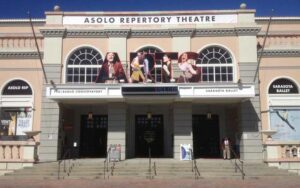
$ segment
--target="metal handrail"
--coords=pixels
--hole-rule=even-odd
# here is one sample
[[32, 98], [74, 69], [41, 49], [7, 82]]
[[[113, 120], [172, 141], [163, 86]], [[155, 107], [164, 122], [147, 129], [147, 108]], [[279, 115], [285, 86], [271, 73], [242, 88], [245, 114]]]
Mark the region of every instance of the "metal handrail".
[[190, 148], [190, 150], [192, 161], [192, 172], [194, 172], [195, 179], [199, 179], [201, 175], [197, 165], [197, 163], [194, 157], [194, 154], [193, 149]]
[[110, 173], [112, 177], [114, 175], [115, 163], [116, 162], [113, 162], [111, 168], [111, 173]]
[[[106, 157], [104, 161], [104, 166], [103, 170], [104, 174], [103, 172], [104, 176], [104, 179], [106, 179], [106, 171], [108, 175], [109, 170], [108, 166], [109, 160], [109, 155], [111, 148], [112, 147], [109, 147], [106, 152]], [[108, 178], [109, 180], [109, 175]]]
[[148, 151], [148, 155], [149, 161], [148, 172], [149, 176], [148, 177], [149, 179], [153, 179], [151, 167], [151, 149], [149, 146]]
[[157, 172], [156, 167], [157, 169], [156, 164], [156, 162], [154, 162], [153, 165], [153, 171], [155, 176], [157, 176]]
[[[153, 177], [157, 175], [156, 165], [156, 162], [153, 162], [152, 161], [151, 153], [151, 149], [149, 146], [148, 153], [149, 162], [148, 171], [148, 177], [146, 178], [153, 179], [155, 178]], [[152, 162], [153, 164], [153, 165], [152, 167]], [[152, 174], [153, 172], [154, 174], [154, 175]]]
[[[240, 159], [236, 153], [232, 148], [233, 147], [229, 147], [231, 152], [233, 153], [235, 160], [234, 159], [235, 163], [235, 171], [236, 173], [238, 169], [241, 174], [242, 176], [243, 181], [245, 177], [244, 168], [244, 161], [240, 160]], [[240, 165], [237, 163], [240, 162]]]
[[[71, 162], [72, 148], [70, 148], [65, 151], [63, 156], [62, 159], [58, 161], [58, 179], [60, 179], [61, 173], [61, 164], [63, 161], [63, 168], [65, 174], [66, 172], [68, 176], [69, 176], [74, 166], [74, 163], [71, 164]], [[68, 169], [66, 169], [66, 160], [68, 163]]]

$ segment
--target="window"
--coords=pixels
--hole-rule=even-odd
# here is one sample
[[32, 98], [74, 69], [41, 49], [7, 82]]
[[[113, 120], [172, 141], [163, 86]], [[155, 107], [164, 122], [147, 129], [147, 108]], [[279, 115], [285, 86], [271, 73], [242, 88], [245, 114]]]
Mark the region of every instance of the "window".
[[30, 107], [20, 108], [11, 108], [7, 107], [9, 108], [1, 108], [0, 111], [0, 137], [11, 136], [16, 136], [25, 135], [24, 131], [32, 131], [32, 110]]
[[147, 47], [144, 47], [138, 50], [137, 52], [143, 52], [149, 54], [153, 54], [158, 52], [161, 53], [162, 52], [159, 48], [150, 46], [145, 46]]
[[78, 49], [70, 55], [70, 56], [67, 62], [67, 70], [66, 74], [67, 82], [76, 83], [91, 83], [95, 81], [98, 74], [98, 72], [102, 65], [103, 61], [101, 54], [96, 50], [90, 47], [85, 47]]
[[217, 46], [214, 46], [206, 48], [199, 53], [199, 56], [196, 62], [197, 67], [201, 67], [202, 69], [202, 81], [211, 82], [232, 82], [233, 80], [233, 61], [230, 53], [225, 49], [221, 47]]
[[276, 132], [272, 137], [273, 140], [286, 141], [298, 141], [300, 137], [300, 131], [299, 133], [300, 127], [300, 108], [299, 106], [297, 107], [270, 107], [270, 124], [271, 130], [275, 130]]

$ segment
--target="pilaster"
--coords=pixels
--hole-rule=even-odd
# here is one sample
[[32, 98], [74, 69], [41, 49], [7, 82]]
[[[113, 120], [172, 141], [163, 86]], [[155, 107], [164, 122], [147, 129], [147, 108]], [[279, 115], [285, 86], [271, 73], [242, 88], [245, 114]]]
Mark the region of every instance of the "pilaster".
[[192, 125], [192, 107], [191, 103], [176, 103], [173, 105], [174, 129], [174, 144], [173, 148], [174, 156], [175, 159], [180, 159], [180, 145], [183, 144], [189, 144], [193, 147]]
[[126, 148], [126, 105], [122, 103], [110, 103], [108, 106], [108, 126], [107, 145], [109, 148], [110, 144], [120, 144], [121, 146], [121, 160], [125, 160], [126, 156], [126, 152], [125, 154]]

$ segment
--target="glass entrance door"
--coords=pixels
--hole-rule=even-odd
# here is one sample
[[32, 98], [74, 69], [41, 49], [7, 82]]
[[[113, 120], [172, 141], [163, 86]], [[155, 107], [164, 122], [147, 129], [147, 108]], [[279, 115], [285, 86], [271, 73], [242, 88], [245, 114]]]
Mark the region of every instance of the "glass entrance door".
[[154, 115], [150, 118], [147, 117], [147, 115], [136, 115], [135, 118], [135, 151], [136, 157], [148, 157], [149, 153], [149, 146], [151, 149], [151, 157], [163, 157], [164, 153], [164, 141], [163, 134], [164, 136], [163, 127], [163, 115]]
[[81, 117], [81, 121], [80, 152], [80, 157], [92, 157], [90, 158], [97, 157], [106, 157], [107, 141], [108, 116], [106, 115], [93, 115], [93, 119], [88, 119], [88, 115], [82, 115]]
[[195, 158], [200, 158], [198, 157], [207, 158], [218, 158], [221, 156], [220, 153], [220, 148], [219, 127], [219, 119], [218, 115], [212, 115], [211, 118], [208, 118], [207, 115], [193, 115], [193, 138], [194, 154]]

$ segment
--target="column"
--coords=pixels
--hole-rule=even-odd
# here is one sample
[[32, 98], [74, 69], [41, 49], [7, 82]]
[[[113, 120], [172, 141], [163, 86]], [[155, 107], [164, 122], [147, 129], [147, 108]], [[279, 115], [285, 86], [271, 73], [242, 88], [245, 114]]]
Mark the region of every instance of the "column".
[[112, 144], [120, 144], [121, 146], [121, 160], [125, 160], [126, 156], [126, 152], [125, 154], [126, 148], [126, 104], [122, 103], [109, 103], [108, 106], [108, 128], [107, 143], [108, 147]]
[[239, 54], [239, 64], [240, 78], [243, 83], [248, 83], [255, 84], [255, 97], [248, 100], [240, 102], [239, 117], [239, 121], [241, 133], [240, 149], [240, 153], [241, 159], [245, 160], [254, 161], [263, 161], [262, 146], [262, 138], [260, 133], [261, 129], [260, 111], [259, 90], [258, 77], [254, 83], [254, 77], [258, 67], [257, 56], [257, 50], [256, 46], [257, 42], [256, 34], [260, 29], [255, 23], [253, 14], [241, 14], [238, 18], [240, 26], [249, 25], [246, 27], [237, 27], [236, 30], [238, 36]]
[[[65, 33], [65, 29], [43, 29], [42, 27], [41, 32], [44, 36], [44, 64], [45, 70], [48, 80], [48, 84], [44, 84], [43, 89], [42, 107], [41, 118], [41, 143], [39, 149], [39, 155], [40, 161], [51, 161], [56, 160], [60, 158], [62, 154], [60, 153], [61, 149], [60, 148], [61, 146], [59, 138], [60, 115], [60, 111], [59, 104], [51, 100], [47, 99], [46, 94], [46, 87], [50, 87], [50, 80], [57, 84], [61, 83], [62, 59], [62, 52], [63, 38]], [[57, 23], [55, 21], [56, 19], [59, 23], [59, 16], [55, 19], [49, 21]]]
[[191, 146], [193, 146], [192, 127], [192, 107], [191, 103], [174, 103], [173, 107], [174, 127], [174, 147], [173, 145], [174, 156], [172, 156], [176, 159], [180, 159], [180, 144], [191, 144]]

